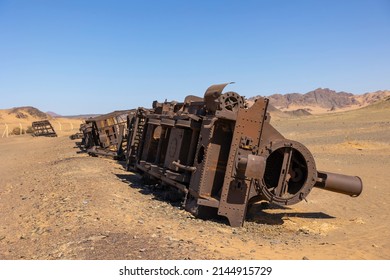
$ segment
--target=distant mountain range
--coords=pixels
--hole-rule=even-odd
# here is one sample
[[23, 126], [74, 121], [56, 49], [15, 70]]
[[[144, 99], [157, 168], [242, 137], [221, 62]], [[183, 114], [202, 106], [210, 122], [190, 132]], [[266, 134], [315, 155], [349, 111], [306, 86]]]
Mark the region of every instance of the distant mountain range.
[[[319, 88], [304, 94], [298, 93], [278, 94], [274, 94], [267, 97], [274, 108], [283, 111], [294, 111], [301, 110], [303, 114], [307, 114], [302, 111], [303, 110], [310, 114], [316, 108], [323, 111], [330, 111], [354, 109], [372, 104], [380, 100], [387, 98], [390, 94], [390, 90], [379, 91], [357, 95], [345, 92], [339, 92], [326, 88]], [[260, 96], [250, 97], [249, 100], [254, 100]]]
[[60, 117], [62, 116], [54, 112], [49, 111], [47, 112], [46, 113], [46, 114], [52, 117]]
[[[390, 100], [390, 90], [383, 90], [359, 95], [355, 95], [351, 93], [343, 92], [339, 92], [326, 88], [319, 88], [304, 94], [298, 93], [278, 94], [274, 94], [267, 97], [270, 102], [268, 110], [272, 114], [277, 114], [286, 116], [290, 115], [299, 116], [335, 111], [342, 111], [361, 108], [375, 103], [382, 100]], [[20, 120], [33, 118], [34, 119], [50, 119], [62, 117], [66, 118], [85, 119], [98, 116], [100, 114], [85, 114], [70, 116], [62, 116], [56, 113], [49, 111], [45, 113], [31, 106], [25, 106], [23, 107], [17, 107], [10, 109], [2, 110], [2, 113], [7, 113], [8, 115]], [[250, 105], [253, 101], [262, 96], [256, 96], [247, 99]], [[4, 118], [0, 113], [0, 119]]]
[[99, 116], [101, 114], [88, 114], [72, 115], [66, 116], [60, 115], [54, 112], [49, 111], [45, 113], [50, 116], [56, 118], [61, 117], [75, 119], [87, 119], [93, 117]]
[[64, 118], [77, 119], [84, 119], [93, 118], [102, 114], [81, 114], [79, 115], [75, 115], [63, 116]]

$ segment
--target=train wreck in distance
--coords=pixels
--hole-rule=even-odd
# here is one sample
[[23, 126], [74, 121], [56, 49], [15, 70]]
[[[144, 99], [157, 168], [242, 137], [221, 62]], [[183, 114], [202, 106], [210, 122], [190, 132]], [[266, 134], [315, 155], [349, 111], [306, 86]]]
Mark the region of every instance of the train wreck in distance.
[[[363, 184], [359, 177], [343, 175], [317, 170], [313, 156], [305, 146], [297, 141], [286, 139], [270, 124], [270, 117], [267, 112], [268, 98], [258, 98], [250, 108], [244, 98], [235, 92], [230, 91], [222, 93], [227, 84], [210, 85], [203, 97], [187, 96], [183, 102], [153, 102], [153, 109], [139, 108], [130, 112], [127, 118], [126, 147], [125, 157], [127, 169], [136, 171], [146, 178], [152, 178], [162, 185], [179, 190], [183, 195], [183, 207], [197, 217], [206, 217], [215, 214], [226, 217], [231, 226], [238, 227], [243, 225], [248, 207], [256, 202], [263, 201], [283, 206], [295, 204], [305, 199], [314, 187], [355, 197], [361, 195]], [[106, 140], [105, 130], [94, 127], [95, 122], [85, 124], [83, 141], [88, 143], [102, 137]], [[122, 130], [115, 130], [118, 139], [123, 137]]]
[[129, 117], [131, 117], [135, 110], [125, 110], [121, 111], [115, 111], [111, 113], [102, 115], [92, 118], [87, 119], [83, 125], [81, 123], [80, 130], [83, 135], [81, 146], [87, 153], [93, 156], [108, 156], [120, 160], [125, 159], [125, 153], [127, 145], [127, 136]]
[[33, 136], [40, 136], [53, 137], [57, 137], [57, 134], [54, 129], [50, 122], [48, 120], [44, 120], [42, 121], [38, 121], [32, 122]]

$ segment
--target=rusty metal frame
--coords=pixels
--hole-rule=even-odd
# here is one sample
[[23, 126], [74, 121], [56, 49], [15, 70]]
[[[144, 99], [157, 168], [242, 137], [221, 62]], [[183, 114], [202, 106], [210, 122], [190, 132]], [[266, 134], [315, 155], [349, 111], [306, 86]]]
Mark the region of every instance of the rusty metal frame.
[[50, 122], [51, 121], [45, 120], [41, 121], [38, 121], [32, 122], [33, 136], [42, 136], [53, 137], [57, 137], [57, 135], [53, 127]]
[[127, 135], [129, 120], [135, 112], [135, 110], [124, 110], [120, 111], [115, 111], [110, 113], [87, 119], [85, 123], [80, 126], [80, 130], [83, 134], [82, 143], [81, 143], [85, 150], [89, 154], [95, 156], [108, 156], [120, 160], [125, 159], [125, 155], [127, 147]]

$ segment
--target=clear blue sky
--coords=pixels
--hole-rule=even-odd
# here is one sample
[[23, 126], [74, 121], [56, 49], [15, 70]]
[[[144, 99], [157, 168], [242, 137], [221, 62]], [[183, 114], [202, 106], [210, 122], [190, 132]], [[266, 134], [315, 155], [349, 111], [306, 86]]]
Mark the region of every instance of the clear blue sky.
[[215, 1], [158, 0], [118, 1], [46, 0], [6, 1], [0, 0], [0, 109], [28, 105], [65, 115], [85, 113], [107, 113], [115, 110], [135, 108], [139, 106], [150, 107], [153, 100], [183, 100], [186, 95], [192, 94], [202, 96], [210, 84], [234, 81], [228, 88], [248, 97], [258, 95], [266, 96], [275, 93], [307, 92], [319, 87], [326, 87], [339, 91], [345, 91], [357, 94], [390, 88], [390, 0], [344, 1], [340, 0], [308, 1], [299, 0]]

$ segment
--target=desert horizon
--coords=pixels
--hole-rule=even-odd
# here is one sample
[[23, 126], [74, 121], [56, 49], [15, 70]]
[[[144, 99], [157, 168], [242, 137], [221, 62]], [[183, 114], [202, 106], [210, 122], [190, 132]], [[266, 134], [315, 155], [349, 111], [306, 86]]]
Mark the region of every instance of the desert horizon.
[[[83, 120], [50, 119], [59, 136], [55, 138], [35, 137], [25, 135], [0, 138], [1, 170], [1, 193], [0, 207], [4, 214], [0, 219], [3, 226], [0, 231], [0, 259], [232, 259], [299, 260], [303, 259], [328, 260], [385, 260], [390, 258], [388, 183], [390, 179], [387, 170], [390, 165], [390, 98], [386, 97], [365, 107], [347, 111], [299, 116], [281, 114], [277, 111], [271, 111], [271, 124], [286, 137], [303, 143], [313, 153], [318, 169], [361, 177], [364, 187], [361, 196], [354, 198], [317, 189], [313, 190], [306, 202], [287, 207], [275, 207], [270, 204], [259, 204], [250, 209], [243, 228], [232, 228], [220, 221], [196, 219], [175, 204], [160, 198], [161, 193], [143, 184], [136, 173], [126, 172], [121, 163], [107, 158], [91, 157], [84, 153], [79, 153], [74, 141], [68, 137], [77, 131]], [[56, 122], [63, 121], [61, 130]], [[33, 119], [16, 119], [25, 122]], [[6, 119], [2, 110], [2, 122]]]
[[214, 275], [238, 278], [263, 275], [278, 278], [382, 278], [390, 257], [390, 97], [389, 48], [390, 4], [388, 0], [354, 1], [176, 1], [60, 1], [0, 1], [0, 277], [7, 279], [52, 279], [57, 277], [107, 279], [142, 276], [138, 270], [160, 271], [150, 279], [158, 279], [173, 267], [178, 267], [182, 276], [189, 275], [202, 279]]

